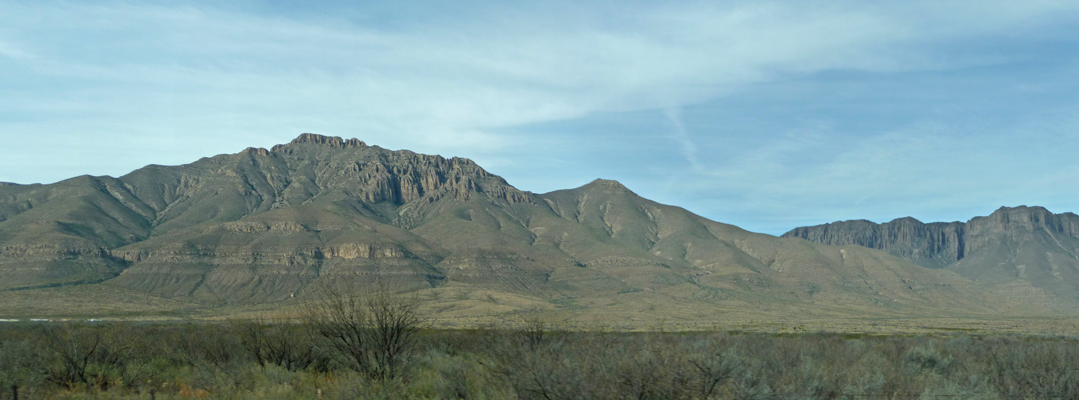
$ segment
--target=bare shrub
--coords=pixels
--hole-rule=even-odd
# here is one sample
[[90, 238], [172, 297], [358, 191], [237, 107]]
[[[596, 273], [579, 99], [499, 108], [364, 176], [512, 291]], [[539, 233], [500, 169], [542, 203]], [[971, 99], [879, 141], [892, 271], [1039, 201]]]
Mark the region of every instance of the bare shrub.
[[134, 362], [138, 358], [137, 335], [128, 325], [116, 323], [105, 326], [90, 326], [67, 324], [46, 331], [43, 340], [44, 346], [51, 351], [57, 362], [52, 366], [50, 379], [69, 388], [81, 385], [105, 390], [117, 383], [123, 383], [125, 376], [136, 375], [140, 372], [128, 367], [140, 365]]
[[1079, 347], [1074, 340], [1058, 340], [1003, 338], [985, 342], [982, 353], [986, 355], [986, 362], [990, 367], [988, 382], [1006, 399], [1051, 398], [1079, 398]]
[[[415, 325], [401, 333], [402, 319], [377, 315], [415, 312], [367, 291], [345, 292], [320, 305], [327, 307], [316, 325], [268, 322], [175, 324], [144, 323], [105, 325], [13, 325], [0, 327], [0, 398], [186, 398], [207, 395], [217, 398], [464, 398], [587, 399], [1045, 399], [1079, 398], [1079, 341], [1069, 338], [949, 335], [895, 336], [861, 336], [830, 334], [638, 333], [587, 332], [543, 329], [538, 341], [529, 340], [528, 329], [418, 330]], [[304, 362], [310, 349], [337, 357], [332, 363], [322, 359], [325, 368]], [[343, 352], [349, 342], [360, 344], [352, 353]], [[410, 301], [410, 297], [389, 293], [390, 299]]]
[[543, 345], [547, 332], [547, 324], [539, 315], [531, 315], [523, 319], [524, 325], [523, 329], [520, 333], [521, 337], [525, 344], [529, 349], [534, 351]]
[[696, 398], [704, 399], [709, 398], [727, 381], [732, 377], [735, 371], [735, 367], [723, 353], [724, 342], [725, 336], [711, 336], [694, 340], [686, 344], [687, 362], [693, 367], [697, 374], [696, 381]]
[[579, 332], [548, 332], [541, 346], [530, 348], [526, 340], [503, 340], [495, 336], [486, 348], [493, 356], [497, 363], [489, 365], [493, 373], [512, 389], [519, 399], [590, 399], [609, 398], [610, 394], [618, 391], [614, 378], [619, 359], [608, 357], [615, 353], [613, 337]]
[[259, 320], [248, 320], [250, 321], [234, 322], [235, 329], [239, 334], [241, 344], [261, 367], [275, 365], [294, 372], [313, 367], [322, 370], [328, 368], [312, 337], [313, 333], [306, 324], [299, 324], [286, 321], [275, 323]]
[[636, 340], [623, 344], [623, 348], [627, 351], [618, 369], [618, 382], [629, 398], [638, 399], [692, 399], [698, 397], [694, 389], [702, 385], [696, 381], [698, 375], [679, 347], [679, 343], [665, 340], [661, 337], [649, 337], [637, 337]]
[[358, 289], [353, 285], [327, 286], [321, 288], [316, 300], [306, 303], [305, 318], [314, 330], [324, 337], [343, 359], [349, 367], [373, 379], [382, 380], [392, 379], [400, 376], [416, 344], [416, 335], [425, 323], [425, 318], [418, 312], [419, 300], [417, 296], [399, 294], [382, 285], [372, 289]]

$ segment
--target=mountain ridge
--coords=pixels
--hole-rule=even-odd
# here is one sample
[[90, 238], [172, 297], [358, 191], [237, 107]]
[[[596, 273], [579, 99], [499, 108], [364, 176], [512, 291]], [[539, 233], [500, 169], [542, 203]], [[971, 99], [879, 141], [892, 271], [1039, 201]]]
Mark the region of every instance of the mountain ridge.
[[[786, 313], [891, 315], [989, 313], [1001, 309], [1046, 311], [1040, 307], [1004, 300], [951, 272], [922, 268], [880, 251], [849, 246], [835, 247], [750, 232], [641, 197], [617, 181], [598, 179], [576, 188], [538, 194], [518, 189], [468, 159], [387, 150], [361, 141], [306, 133], [287, 144], [208, 157], [180, 166], [149, 165], [118, 178], [82, 176], [47, 185], [0, 186], [0, 290], [90, 282], [211, 307], [252, 304], [284, 304], [307, 295], [322, 283], [341, 280], [388, 281], [398, 287], [448, 298], [447, 315], [520, 312], [551, 307], [605, 317], [635, 318], [660, 312], [696, 318], [744, 309]], [[517, 299], [513, 306], [491, 301], [479, 306], [470, 292]]]
[[785, 233], [782, 237], [796, 237], [824, 244], [856, 245], [885, 251], [924, 267], [952, 270], [972, 280], [986, 283], [991, 287], [1025, 285], [1071, 300], [1079, 299], [1079, 215], [1069, 212], [1055, 214], [1040, 206], [1000, 207], [988, 216], [974, 217], [966, 222], [944, 222], [924, 223], [909, 217], [878, 224], [863, 220], [844, 221], [795, 229]]

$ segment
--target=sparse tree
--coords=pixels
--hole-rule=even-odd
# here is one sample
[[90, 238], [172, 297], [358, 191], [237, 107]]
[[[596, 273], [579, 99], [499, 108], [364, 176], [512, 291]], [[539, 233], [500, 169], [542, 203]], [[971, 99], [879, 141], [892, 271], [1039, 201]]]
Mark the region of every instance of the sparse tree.
[[241, 343], [259, 365], [263, 367], [272, 364], [285, 368], [291, 371], [300, 371], [312, 366], [319, 367], [319, 355], [312, 341], [312, 334], [306, 325], [283, 321], [271, 322], [267, 320], [234, 321], [235, 330], [239, 333]]
[[55, 355], [58, 362], [53, 369], [51, 379], [70, 388], [79, 385], [94, 386], [106, 390], [114, 381], [122, 381], [127, 371], [128, 364], [136, 358], [137, 350], [134, 343], [134, 335], [130, 326], [123, 324], [114, 324], [103, 327], [65, 324], [56, 328], [47, 330], [43, 338], [44, 345]]
[[529, 349], [535, 351], [544, 343], [547, 333], [547, 324], [539, 315], [530, 315], [523, 320], [524, 327], [521, 332], [522, 338]]
[[419, 300], [417, 296], [397, 293], [383, 284], [373, 288], [359, 288], [353, 285], [323, 286], [316, 299], [307, 304], [305, 318], [317, 332], [328, 340], [332, 346], [346, 361], [351, 368], [368, 376], [373, 379], [386, 380], [400, 376], [416, 343], [416, 336], [426, 320], [419, 312]]

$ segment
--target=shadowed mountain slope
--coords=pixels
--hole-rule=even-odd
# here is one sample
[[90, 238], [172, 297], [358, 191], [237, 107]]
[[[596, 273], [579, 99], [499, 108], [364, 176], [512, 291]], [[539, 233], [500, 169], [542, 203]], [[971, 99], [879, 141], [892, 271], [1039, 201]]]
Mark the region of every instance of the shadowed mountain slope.
[[[364, 282], [380, 280], [431, 293], [458, 293], [463, 302], [471, 292], [490, 293], [492, 307], [504, 313], [524, 308], [497, 303], [495, 295], [597, 314], [674, 312], [689, 318], [713, 316], [715, 310], [804, 311], [827, 315], [955, 315], [1031, 309], [1000, 298], [952, 272], [922, 268], [883, 252], [856, 246], [832, 246], [753, 233], [642, 198], [616, 181], [598, 180], [578, 188], [538, 194], [518, 190], [469, 160], [387, 150], [355, 140], [304, 134], [288, 144], [207, 158], [180, 167], [148, 166], [119, 178], [84, 176], [50, 185], [0, 185], [0, 291], [64, 284], [95, 284], [117, 286], [156, 296], [211, 305], [273, 303], [306, 296], [318, 282], [354, 279]], [[446, 313], [480, 313], [447, 306]]]
[[803, 238], [814, 242], [835, 245], [851, 244], [882, 250], [922, 266], [950, 270], [970, 279], [1016, 297], [1027, 297], [1040, 293], [1045, 293], [1069, 306], [1079, 302], [1079, 215], [1071, 213], [1055, 214], [1041, 207], [1018, 206], [1014, 208], [1002, 207], [986, 217], [976, 217], [967, 222], [935, 223], [926, 224], [908, 217], [881, 224], [862, 220], [837, 222], [829, 224], [794, 229], [782, 236]]

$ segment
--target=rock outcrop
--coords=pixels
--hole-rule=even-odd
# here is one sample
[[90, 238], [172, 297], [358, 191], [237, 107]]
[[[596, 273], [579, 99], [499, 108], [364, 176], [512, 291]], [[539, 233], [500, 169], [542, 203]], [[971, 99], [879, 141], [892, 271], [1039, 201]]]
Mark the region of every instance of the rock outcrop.
[[[326, 146], [332, 148], [366, 147], [365, 143], [356, 138], [348, 139], [343, 139], [339, 137], [332, 137], [311, 133], [304, 133], [290, 142], [289, 145], [304, 144], [313, 144]], [[272, 151], [277, 151], [284, 148], [288, 145], [277, 145], [272, 148]]]
[[809, 227], [800, 227], [786, 233], [781, 237], [796, 237], [819, 243], [833, 245], [856, 245], [885, 251], [916, 264], [931, 268], [941, 268], [964, 257], [966, 251], [965, 244], [965, 225], [959, 222], [926, 224], [911, 217], [907, 217], [880, 224], [865, 220], [844, 221]]
[[878, 224], [863, 220], [845, 221], [815, 226], [797, 228], [783, 235], [831, 245], [856, 245], [882, 250], [922, 266], [932, 268], [946, 268], [970, 279], [1010, 290], [1025, 290], [1019, 296], [1028, 295], [1030, 291], [1042, 291], [1070, 301], [1079, 300], [1079, 215], [1072, 213], [1055, 214], [1042, 207], [1019, 206], [1014, 208], [1002, 207], [988, 216], [973, 218], [966, 222], [934, 223], [926, 224], [909, 217]]
[[1002, 207], [987, 217], [976, 217], [967, 222], [937, 222], [927, 224], [910, 217], [902, 218], [879, 224], [864, 220], [852, 220], [807, 227], [799, 227], [786, 233], [781, 237], [796, 237], [819, 243], [833, 245], [857, 245], [886, 251], [917, 264], [933, 268], [940, 268], [961, 260], [971, 253], [997, 242], [1003, 237], [1016, 240], [1037, 232], [1079, 238], [1079, 215], [1072, 213], [1055, 214], [1042, 207], [1019, 206], [1014, 208]]

